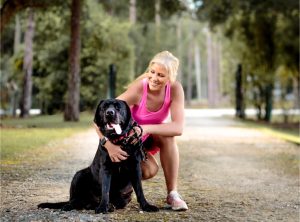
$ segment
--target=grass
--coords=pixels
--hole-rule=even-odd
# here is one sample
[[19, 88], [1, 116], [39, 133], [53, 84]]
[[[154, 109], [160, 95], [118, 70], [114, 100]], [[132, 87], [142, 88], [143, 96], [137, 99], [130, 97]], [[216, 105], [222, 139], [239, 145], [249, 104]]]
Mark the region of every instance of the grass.
[[80, 121], [76, 122], [64, 122], [62, 114], [53, 115], [49, 116], [38, 116], [25, 119], [2, 119], [1, 124], [2, 128], [0, 129], [1, 145], [1, 161], [6, 161], [6, 162], [10, 159], [14, 159], [21, 154], [25, 152], [34, 150], [43, 147], [56, 141], [59, 141], [76, 133], [87, 129], [92, 126], [92, 122], [93, 118], [92, 114], [86, 113], [82, 113], [80, 116]]
[[299, 127], [299, 123], [300, 122], [292, 123], [288, 126], [283, 124], [273, 123], [268, 124], [264, 122], [260, 122], [249, 119], [247, 120], [241, 121], [246, 124], [246, 127], [254, 128], [270, 135], [296, 144], [300, 145]]

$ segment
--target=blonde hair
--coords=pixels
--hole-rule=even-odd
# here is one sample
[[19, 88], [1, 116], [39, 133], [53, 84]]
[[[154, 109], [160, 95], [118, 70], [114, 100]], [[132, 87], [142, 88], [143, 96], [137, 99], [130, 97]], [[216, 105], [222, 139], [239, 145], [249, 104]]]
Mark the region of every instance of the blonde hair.
[[154, 56], [152, 60], [150, 61], [147, 69], [146, 72], [148, 72], [150, 68], [153, 64], [157, 64], [161, 65], [167, 70], [169, 77], [170, 81], [173, 82], [176, 80], [178, 68], [179, 66], [179, 60], [173, 54], [168, 51], [162, 51]]
[[[179, 60], [173, 54], [168, 51], [162, 51], [155, 55], [149, 63], [149, 64], [145, 72], [134, 80], [133, 83], [147, 77], [147, 75], [151, 66], [154, 64], [158, 64], [164, 67], [167, 71], [168, 76], [171, 83], [176, 81], [177, 73], [179, 65]], [[128, 85], [130, 86], [132, 83]]]

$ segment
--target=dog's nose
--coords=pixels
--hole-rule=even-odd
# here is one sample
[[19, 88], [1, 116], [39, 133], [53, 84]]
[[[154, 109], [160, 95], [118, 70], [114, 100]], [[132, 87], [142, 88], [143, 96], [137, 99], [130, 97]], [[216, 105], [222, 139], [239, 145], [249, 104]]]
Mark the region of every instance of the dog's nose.
[[106, 114], [108, 116], [114, 116], [115, 115], [115, 111], [112, 109], [107, 109]]

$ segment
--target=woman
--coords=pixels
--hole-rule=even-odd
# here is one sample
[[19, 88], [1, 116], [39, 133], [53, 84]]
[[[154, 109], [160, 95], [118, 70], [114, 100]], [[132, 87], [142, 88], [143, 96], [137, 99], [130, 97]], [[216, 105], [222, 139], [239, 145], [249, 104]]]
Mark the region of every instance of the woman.
[[[184, 122], [184, 93], [181, 84], [176, 80], [177, 72], [179, 64], [179, 60], [168, 51], [163, 51], [154, 56], [150, 62], [146, 72], [134, 81], [123, 94], [116, 98], [126, 101], [131, 108], [132, 115], [136, 122], [141, 125], [143, 132], [143, 142], [145, 147], [149, 150], [147, 160], [142, 162], [141, 166], [143, 175], [143, 179], [148, 179], [156, 175], [158, 169], [158, 165], [153, 155], [160, 150], [160, 159], [166, 182], [168, 195], [166, 201], [169, 206], [174, 210], [185, 210], [189, 209], [177, 191], [177, 182], [179, 166], [179, 154], [175, 139], [175, 136], [179, 136], [182, 134]], [[117, 146], [108, 141], [105, 145], [110, 157], [113, 162], [118, 162], [127, 159], [127, 153]], [[170, 112], [171, 122], [164, 122]], [[101, 140], [103, 136], [96, 126], [97, 132]]]

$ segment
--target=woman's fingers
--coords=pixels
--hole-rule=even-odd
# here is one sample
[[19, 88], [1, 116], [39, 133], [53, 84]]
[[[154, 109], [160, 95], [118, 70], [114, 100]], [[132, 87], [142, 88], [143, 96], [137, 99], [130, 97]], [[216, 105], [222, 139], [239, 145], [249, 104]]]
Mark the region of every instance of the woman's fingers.
[[128, 153], [123, 150], [121, 148], [119, 154], [120, 154], [125, 157], [128, 157], [130, 155], [126, 154]]
[[122, 150], [119, 151], [121, 152], [116, 153], [111, 156], [110, 155], [112, 162], [119, 162], [123, 160], [126, 160], [129, 155], [124, 151]]

